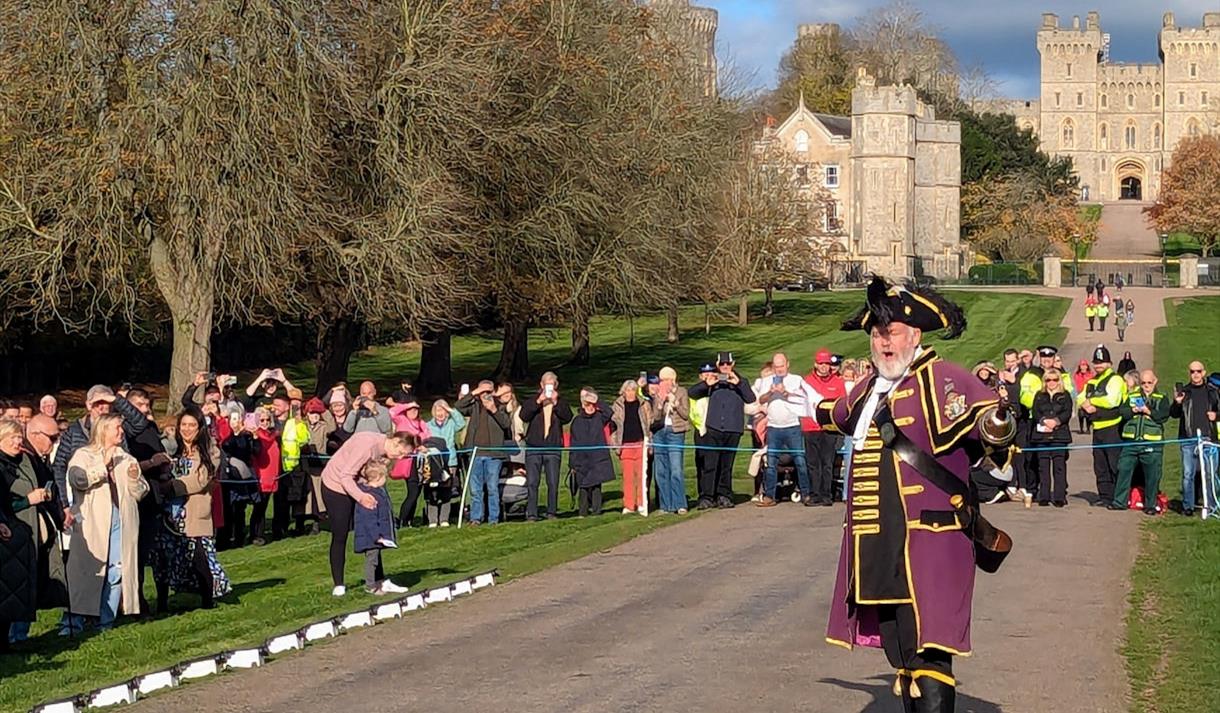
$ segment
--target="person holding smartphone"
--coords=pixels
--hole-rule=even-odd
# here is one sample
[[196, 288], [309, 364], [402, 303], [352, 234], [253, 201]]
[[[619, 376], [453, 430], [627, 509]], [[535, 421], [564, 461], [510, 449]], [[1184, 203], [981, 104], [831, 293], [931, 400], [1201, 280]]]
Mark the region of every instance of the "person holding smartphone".
[[[1201, 468], [1195, 439], [1201, 435], [1215, 442], [1217, 433], [1217, 415], [1220, 411], [1220, 392], [1207, 381], [1205, 363], [1195, 360], [1188, 365], [1188, 381], [1176, 385], [1170, 412], [1171, 417], [1179, 419], [1177, 438], [1183, 441], [1180, 445], [1182, 465], [1182, 514], [1188, 517], [1193, 516], [1197, 502], [1198, 487]], [[1204, 446], [1204, 457], [1208, 462], [1205, 469], [1207, 473], [1215, 473], [1217, 469], [1217, 450], [1215, 446]], [[1212, 502], [1203, 502], [1206, 511], [1214, 510], [1216, 504], [1212, 495]]]
[[525, 427], [525, 438], [526, 452], [525, 459], [528, 495], [526, 510], [527, 521], [538, 521], [539, 488], [542, 474], [545, 470], [548, 491], [546, 518], [552, 519], [557, 517], [561, 459], [564, 442], [563, 429], [573, 420], [573, 409], [559, 391], [559, 381], [556, 373], [548, 371], [542, 375], [537, 396], [522, 403], [519, 416]]
[[[485, 521], [491, 525], [499, 520], [500, 502], [498, 484], [500, 471], [507, 454], [503, 451], [505, 431], [512, 427], [512, 417], [503, 404], [494, 397], [495, 383], [485, 379], [456, 402], [456, 409], [468, 419], [464, 445], [466, 449], [482, 449], [474, 455], [466, 485], [470, 490], [470, 525], [477, 526]], [[483, 506], [486, 497], [486, 512]]]
[[1124, 445], [1119, 454], [1118, 479], [1113, 500], [1107, 507], [1112, 510], [1127, 510], [1132, 478], [1137, 463], [1141, 466], [1145, 477], [1144, 514], [1157, 515], [1156, 503], [1162, 471], [1162, 455], [1164, 435], [1164, 424], [1170, 417], [1171, 400], [1157, 389], [1158, 381], [1156, 374], [1150, 369], [1140, 373], [1139, 390], [1129, 395], [1118, 409], [1123, 420], [1121, 434]]
[[693, 399], [707, 398], [706, 433], [704, 440], [707, 446], [703, 461], [703, 470], [700, 474], [700, 498], [697, 507], [703, 511], [714, 506], [721, 508], [733, 508], [732, 470], [745, 425], [745, 404], [757, 402], [757, 397], [747, 381], [735, 370], [735, 362], [732, 352], [723, 351], [718, 353], [716, 361], [716, 372], [690, 388], [688, 394]]
[[[783, 455], [790, 455], [794, 462], [803, 499], [810, 496], [810, 477], [801, 430], [801, 417], [810, 415], [820, 397], [802, 378], [789, 372], [789, 358], [783, 353], [775, 353], [771, 361], [773, 372], [771, 378], [761, 382], [755, 392], [758, 402], [765, 411], [767, 418], [766, 442], [767, 455], [763, 481], [763, 494], [755, 504], [759, 507], [772, 507], [776, 505], [777, 463]], [[827, 479], [824, 497], [829, 505], [829, 480], [834, 451], [832, 446], [826, 470]], [[818, 355], [825, 358], [824, 364], [828, 369], [831, 357], [827, 350], [821, 350]]]

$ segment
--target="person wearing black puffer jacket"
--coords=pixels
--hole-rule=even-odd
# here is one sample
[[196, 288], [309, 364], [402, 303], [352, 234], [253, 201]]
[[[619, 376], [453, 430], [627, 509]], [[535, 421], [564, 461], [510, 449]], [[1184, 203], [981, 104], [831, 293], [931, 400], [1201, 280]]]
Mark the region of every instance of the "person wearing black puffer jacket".
[[699, 475], [700, 481], [698, 509], [703, 510], [713, 507], [734, 508], [731, 477], [736, 454], [744, 429], [745, 421], [744, 406], [757, 400], [749, 382], [736, 373], [732, 352], [720, 352], [716, 361], [717, 373], [703, 375], [703, 380], [687, 390], [691, 399], [709, 398], [705, 423], [707, 431], [705, 442], [707, 449], [703, 458], [704, 467]]
[[[1063, 382], [1064, 374], [1057, 369], [1051, 368], [1044, 371], [1042, 389], [1036, 393], [1030, 410], [1031, 420], [1030, 445], [1036, 448], [1060, 447], [1069, 445], [1072, 440], [1070, 425], [1073, 409], [1073, 401]], [[1038, 451], [1039, 472], [1043, 475], [1038, 492], [1038, 505], [1045, 506], [1065, 507], [1066, 503], [1067, 478], [1066, 473], [1067, 449]]]

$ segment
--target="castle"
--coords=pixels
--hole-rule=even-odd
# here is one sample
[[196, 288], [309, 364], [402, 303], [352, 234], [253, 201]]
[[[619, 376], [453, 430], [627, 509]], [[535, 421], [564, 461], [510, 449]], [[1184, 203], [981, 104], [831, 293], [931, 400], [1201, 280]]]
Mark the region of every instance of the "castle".
[[[764, 142], [778, 142], [794, 159], [798, 180], [811, 198], [816, 182], [829, 195], [820, 232], [811, 239], [831, 241], [832, 263], [856, 265], [856, 276], [871, 272], [898, 277], [932, 276], [938, 279], [959, 279], [965, 273], [967, 252], [960, 240], [960, 186], [961, 182], [960, 123], [936, 119], [934, 109], [920, 101], [910, 86], [880, 86], [861, 69], [852, 96], [852, 115], [844, 118], [811, 112], [802, 99], [794, 112], [764, 136]], [[839, 32], [837, 24], [801, 25], [800, 36]]]
[[1020, 127], [1033, 130], [1047, 154], [1071, 158], [1081, 184], [1084, 201], [1156, 201], [1160, 188], [1160, 176], [1180, 138], [1213, 131], [1220, 116], [1220, 12], [1204, 13], [1201, 27], [1178, 27], [1173, 13], [1165, 13], [1159, 36], [1160, 64], [1130, 64], [1109, 62], [1109, 35], [1102, 31], [1098, 12], [1088, 12], [1082, 27], [1080, 17], [1073, 17], [1070, 27], [1062, 27], [1056, 14], [1044, 13], [1036, 42], [1041, 59], [1041, 91], [1039, 100], [1007, 100], [991, 103], [988, 108], [1014, 114]]
[[715, 40], [718, 27], [718, 12], [714, 9], [692, 5], [690, 0], [647, 0], [648, 5], [664, 11], [675, 12], [685, 26], [695, 63], [697, 75], [694, 79], [696, 86], [702, 86], [705, 96], [713, 97], [717, 96], [717, 83], [718, 65], [715, 50]]

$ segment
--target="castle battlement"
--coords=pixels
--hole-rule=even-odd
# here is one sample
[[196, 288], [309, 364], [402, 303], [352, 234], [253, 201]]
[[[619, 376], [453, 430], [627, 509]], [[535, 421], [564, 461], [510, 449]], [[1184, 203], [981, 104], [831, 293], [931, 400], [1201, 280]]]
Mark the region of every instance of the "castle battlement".
[[1220, 123], [1220, 12], [1204, 13], [1200, 27], [1178, 27], [1173, 12], [1164, 13], [1157, 37], [1161, 63], [1118, 63], [1109, 61], [1109, 35], [1103, 33], [1099, 13], [1090, 11], [1083, 22], [1076, 16], [1066, 26], [1055, 13], [1044, 13], [1036, 32], [1036, 46], [1040, 56], [1040, 101], [1028, 103], [1005, 101], [991, 103], [1015, 115], [1018, 126], [1036, 132], [1042, 149], [1051, 155], [1071, 157], [1082, 187], [1087, 187], [1090, 200], [1155, 200], [1159, 193], [1161, 173], [1172, 157], [1173, 150], [1183, 137], [1201, 133]]

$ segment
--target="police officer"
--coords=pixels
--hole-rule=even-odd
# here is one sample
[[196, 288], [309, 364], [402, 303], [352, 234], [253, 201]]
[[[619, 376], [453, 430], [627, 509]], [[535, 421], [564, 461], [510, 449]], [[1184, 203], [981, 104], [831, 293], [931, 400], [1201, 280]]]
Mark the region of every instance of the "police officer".
[[1099, 345], [1094, 351], [1092, 357], [1095, 376], [1087, 382], [1083, 392], [1077, 396], [1077, 404], [1088, 416], [1093, 428], [1093, 461], [1098, 497], [1093, 506], [1105, 506], [1113, 501], [1115, 483], [1117, 478], [1119, 454], [1117, 445], [1122, 442], [1121, 431], [1122, 416], [1119, 409], [1127, 397], [1126, 383], [1122, 377], [1113, 371], [1110, 351], [1103, 345]]
[[1127, 509], [1133, 473], [1137, 463], [1142, 467], [1145, 479], [1144, 514], [1156, 515], [1156, 499], [1162, 472], [1162, 442], [1164, 438], [1164, 423], [1170, 418], [1171, 400], [1156, 389], [1158, 381], [1154, 371], [1146, 370], [1140, 374], [1140, 390], [1129, 395], [1119, 408], [1123, 420], [1121, 435], [1124, 443], [1129, 443], [1121, 449], [1118, 466], [1118, 481], [1113, 500], [1107, 507], [1111, 510], [1123, 510]]

